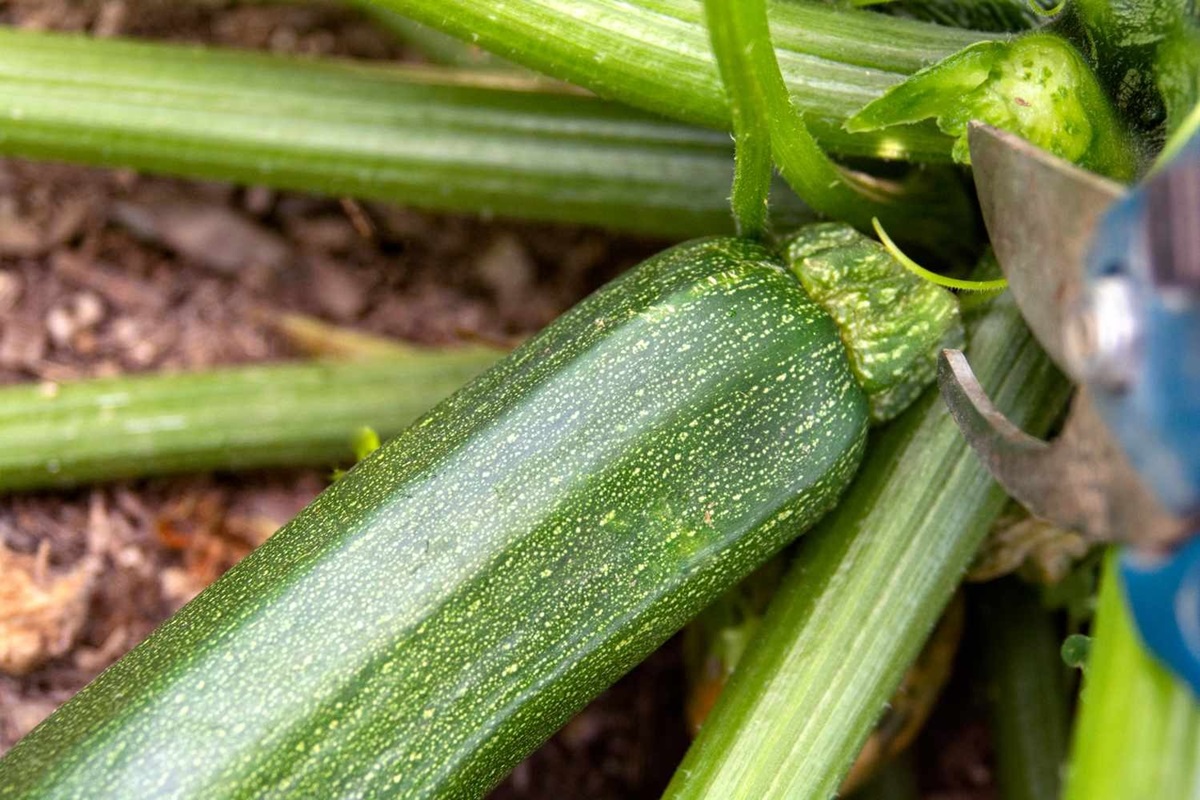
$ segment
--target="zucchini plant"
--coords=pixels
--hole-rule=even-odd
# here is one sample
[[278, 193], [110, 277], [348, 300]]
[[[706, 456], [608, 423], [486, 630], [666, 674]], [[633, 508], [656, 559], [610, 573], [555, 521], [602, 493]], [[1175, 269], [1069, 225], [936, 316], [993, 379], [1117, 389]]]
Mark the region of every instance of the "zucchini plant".
[[[833, 507], [861, 459], [868, 419], [892, 416], [911, 400], [913, 375], [923, 382], [941, 343], [957, 340], [957, 309], [948, 294], [908, 273], [876, 246], [873, 261], [857, 249], [861, 236], [841, 226], [821, 226], [798, 234], [787, 249], [811, 263], [810, 291], [765, 248], [742, 240], [717, 238], [684, 244], [649, 260], [593, 295], [349, 472], [302, 514], [28, 736], [0, 764], [0, 796], [178, 796], [405, 794], [415, 796], [478, 794], [499, 779], [583, 704], [648, 654], [688, 619]], [[874, 291], [897, 299], [863, 328], [838, 323]]]
[[[1126, 179], [1140, 166], [1128, 123], [1094, 73], [1091, 53], [1053, 27], [1011, 37], [804, 0], [623, 0], [381, 0], [379, 5], [609, 99], [581, 96], [512, 72], [498, 76], [313, 64], [15, 32], [1, 33], [0, 147], [9, 152], [422, 203], [432, 208], [508, 213], [679, 237], [736, 228], [740, 235], [693, 239], [660, 253], [603, 287], [364, 459], [283, 529], [34, 730], [0, 761], [0, 797], [479, 797], [581, 707], [739, 581], [838, 506], [802, 550], [732, 679], [668, 790], [669, 797], [828, 797], [837, 787], [1004, 502], [929, 389], [938, 351], [964, 342], [958, 302], [862, 235], [874, 220], [952, 266], [974, 248], [974, 214], [952, 161], [966, 155], [959, 138], [971, 117], [1007, 126], [1095, 169]], [[973, 323], [972, 361], [1019, 421], [1044, 431], [1062, 407], [1064, 387], [1003, 299]], [[1155, 53], [1176, 128], [1188, 96], [1189, 58], [1178, 55], [1195, 19], [1180, 17]], [[1029, 15], [1004, 12], [993, 28], [1034, 28]], [[775, 166], [796, 195], [770, 203]], [[737, 163], [721, 136], [689, 125], [733, 129]], [[881, 159], [917, 162], [914, 181]], [[958, 19], [932, 1], [918, 4], [937, 19]], [[449, 381], [483, 366], [476, 352]], [[203, 385], [218, 393], [238, 383], [230, 376]], [[818, 214], [836, 219], [793, 229]]]

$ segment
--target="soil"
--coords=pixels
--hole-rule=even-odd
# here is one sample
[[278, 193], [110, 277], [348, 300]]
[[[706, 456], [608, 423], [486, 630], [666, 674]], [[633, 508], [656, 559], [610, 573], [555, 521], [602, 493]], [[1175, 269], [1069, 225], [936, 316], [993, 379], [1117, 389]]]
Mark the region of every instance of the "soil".
[[[490, 222], [460, 216], [430, 215], [391, 206], [78, 167], [0, 160], [0, 383], [53, 382], [95, 376], [278, 360], [305, 355], [264, 323], [263, 310], [301, 312], [340, 326], [433, 346], [468, 339], [508, 342], [533, 332], [610, 277], [664, 244], [617, 237], [592, 229]], [[28, 591], [14, 600], [53, 609], [23, 652], [17, 638], [0, 645], [0, 667], [21, 675], [0, 674], [0, 750], [4, 750], [327, 486], [329, 467], [315, 469], [138, 481], [68, 492], [0, 498], [0, 568], [29, 572]], [[657, 798], [687, 746], [680, 648], [673, 641], [596, 701], [527, 761], [492, 795], [496, 798]], [[206, 0], [13, 0], [0, 4], [0, 24], [361, 58], [414, 58], [390, 36], [353, 12], [330, 5], [233, 4]], [[962, 769], [929, 767], [929, 798], [977, 798], [989, 782], [985, 764], [964, 778]], [[985, 739], [953, 759], [958, 764], [986, 763]], [[976, 723], [952, 719], [946, 741], [965, 741], [953, 732]]]

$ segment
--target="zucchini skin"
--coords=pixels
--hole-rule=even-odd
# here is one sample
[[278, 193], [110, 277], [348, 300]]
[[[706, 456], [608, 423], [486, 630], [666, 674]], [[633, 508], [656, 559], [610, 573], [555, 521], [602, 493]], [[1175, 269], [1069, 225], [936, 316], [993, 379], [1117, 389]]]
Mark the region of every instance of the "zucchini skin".
[[831, 509], [860, 462], [869, 418], [866, 397], [853, 379], [836, 326], [767, 250], [739, 240], [722, 238], [686, 242], [639, 265], [590, 297], [348, 473], [288, 525], [32, 732], [0, 762], [0, 797], [468, 797], [481, 795], [564, 722], [713, 600]]

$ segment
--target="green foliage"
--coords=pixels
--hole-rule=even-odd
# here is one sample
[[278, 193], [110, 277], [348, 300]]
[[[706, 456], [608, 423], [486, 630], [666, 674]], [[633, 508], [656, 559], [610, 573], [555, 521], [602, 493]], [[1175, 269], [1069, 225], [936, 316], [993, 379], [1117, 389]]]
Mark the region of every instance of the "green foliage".
[[1067, 41], [1051, 33], [1037, 33], [1006, 42], [982, 42], [968, 47], [933, 66], [926, 68], [857, 112], [846, 124], [848, 131], [871, 131], [933, 118], [942, 131], [955, 137], [953, 155], [958, 162], [970, 163], [966, 127], [971, 120], [980, 120], [1010, 131], [1059, 156], [1112, 178], [1131, 179], [1135, 166], [1128, 139], [1109, 102], [1084, 59]]

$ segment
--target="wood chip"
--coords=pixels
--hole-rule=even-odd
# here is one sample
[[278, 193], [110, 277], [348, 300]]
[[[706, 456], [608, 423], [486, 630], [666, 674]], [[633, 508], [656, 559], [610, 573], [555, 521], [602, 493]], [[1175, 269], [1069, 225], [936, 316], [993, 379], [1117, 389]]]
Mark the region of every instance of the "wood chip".
[[19, 274], [9, 271], [0, 271], [0, 314], [6, 314], [15, 308], [22, 295], [23, 287], [23, 282]]
[[525, 247], [515, 235], [505, 233], [498, 236], [476, 261], [474, 266], [476, 274], [495, 295], [499, 304], [503, 307], [510, 308], [527, 296], [536, 276], [536, 265]]
[[11, 675], [24, 675], [51, 659], [62, 655], [70, 649], [84, 622], [95, 572], [93, 559], [86, 559], [68, 573], [51, 575], [48, 565], [49, 548], [43, 546], [34, 557], [14, 552], [0, 544], [0, 670]]
[[40, 320], [31, 319], [27, 314], [17, 314], [6, 319], [0, 332], [0, 367], [19, 370], [34, 370], [39, 366], [46, 352], [46, 332]]
[[41, 254], [45, 249], [45, 243], [42, 235], [37, 226], [28, 220], [6, 215], [0, 215], [0, 255], [12, 257], [32, 257]]
[[158, 243], [186, 257], [197, 264], [224, 274], [240, 274], [262, 270], [272, 272], [284, 267], [291, 257], [291, 249], [279, 235], [224, 206], [181, 203], [169, 204], [154, 208], [128, 203], [117, 203], [112, 207], [115, 219], [141, 238]]
[[311, 295], [318, 304], [322, 311], [336, 320], [344, 322], [357, 319], [367, 307], [370, 299], [370, 287], [353, 274], [348, 266], [322, 256], [314, 255], [308, 259], [308, 274], [311, 285]]
[[95, 293], [81, 292], [52, 308], [48, 313], [46, 319], [46, 328], [52, 342], [58, 347], [74, 347], [81, 350], [79, 338], [82, 334], [89, 332], [104, 318], [105, 312], [103, 304]]
[[130, 277], [106, 265], [94, 262], [77, 252], [58, 251], [51, 258], [52, 269], [77, 285], [97, 292], [118, 307], [128, 309], [160, 310], [167, 301], [164, 293], [145, 283]]

